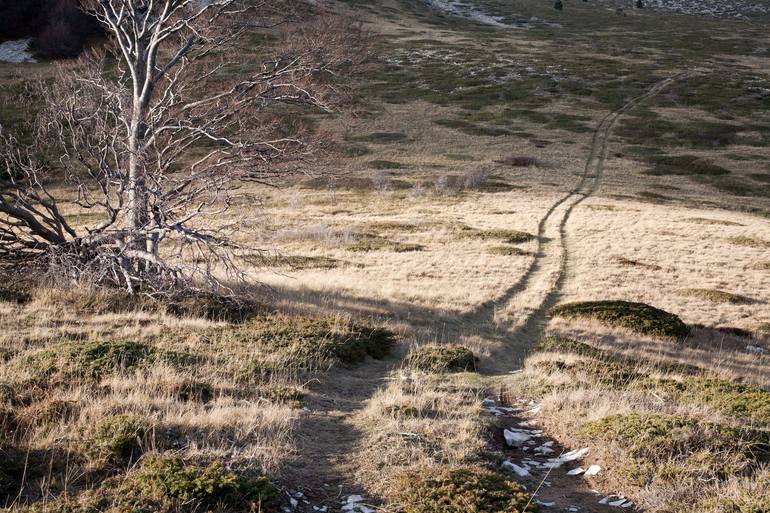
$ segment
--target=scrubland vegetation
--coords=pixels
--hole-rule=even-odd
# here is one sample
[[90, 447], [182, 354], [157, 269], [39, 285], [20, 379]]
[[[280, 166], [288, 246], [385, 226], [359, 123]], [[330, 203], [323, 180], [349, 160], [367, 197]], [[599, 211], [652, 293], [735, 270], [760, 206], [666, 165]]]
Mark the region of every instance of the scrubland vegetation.
[[[714, 13], [740, 11], [743, 18], [669, 12], [654, 2], [641, 10], [602, 1], [562, 2], [477, 0], [465, 6], [442, 0], [331, 0], [272, 4], [282, 23], [272, 26], [237, 26], [237, 43], [196, 62], [211, 72], [160, 100], [159, 119], [171, 111], [186, 116], [177, 103], [257, 75], [264, 101], [215, 129], [205, 118], [233, 107], [233, 102], [196, 113], [194, 142], [180, 154], [149, 153], [147, 159], [164, 172], [152, 191], [160, 198], [138, 233], [151, 243], [156, 229], [199, 238], [181, 250], [164, 238], [150, 254], [173, 265], [130, 263], [126, 279], [117, 264], [101, 279], [51, 257], [32, 267], [0, 250], [0, 507], [9, 512], [255, 511], [391, 513], [585, 511], [764, 513], [770, 510], [770, 191], [770, 135], [767, 12], [711, 0]], [[67, 154], [45, 154], [32, 167], [58, 208], [13, 193], [18, 169], [5, 163], [0, 249], [8, 247], [15, 205], [44, 205], [31, 216], [84, 240], [96, 233], [124, 233], [123, 218], [109, 214], [121, 187], [92, 202], [100, 184], [123, 184], [120, 172], [86, 185], [94, 154], [119, 170], [127, 160], [94, 151], [83, 166], [70, 143]], [[0, 64], [0, 124], [3, 136], [52, 151], [42, 130], [47, 98], [62, 98], [63, 76], [90, 68], [92, 60], [62, 60], [43, 49], [45, 23], [22, 8], [15, 5], [16, 27], [0, 26], [2, 38], [36, 37], [37, 64]], [[216, 154], [194, 196], [176, 195], [178, 205], [161, 194], [201, 168], [193, 160]], [[102, 60], [95, 84], [121, 86], [119, 55]], [[260, 63], [301, 62], [309, 54], [312, 69], [292, 64], [275, 80], [259, 75]], [[160, 269], [196, 270], [179, 281], [146, 279]], [[87, 40], [98, 51], [114, 37], [108, 29]], [[119, 238], [97, 250], [120, 262]], [[218, 190], [218, 167], [240, 166]], [[81, 90], [67, 105], [91, 109]], [[232, 160], [245, 147], [255, 150], [244, 160]]]

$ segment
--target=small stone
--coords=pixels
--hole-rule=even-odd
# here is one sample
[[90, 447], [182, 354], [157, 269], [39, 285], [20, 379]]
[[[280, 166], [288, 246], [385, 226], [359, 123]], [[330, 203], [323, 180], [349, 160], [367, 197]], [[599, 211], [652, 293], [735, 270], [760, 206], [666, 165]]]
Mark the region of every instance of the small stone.
[[598, 474], [601, 470], [601, 467], [598, 465], [591, 465], [585, 472], [585, 476], [594, 476]]
[[578, 467], [576, 468], [571, 470], [567, 472], [567, 476], [568, 475], [572, 476], [579, 475], [585, 472], [585, 469], [581, 468], [583, 467]]

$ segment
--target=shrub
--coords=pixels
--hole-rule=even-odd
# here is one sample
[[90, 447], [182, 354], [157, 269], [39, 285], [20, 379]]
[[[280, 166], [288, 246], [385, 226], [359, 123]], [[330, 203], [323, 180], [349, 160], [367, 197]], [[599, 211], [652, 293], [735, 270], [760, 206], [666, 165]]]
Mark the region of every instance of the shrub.
[[264, 309], [260, 304], [246, 298], [224, 296], [211, 293], [199, 293], [182, 295], [171, 300], [166, 306], [167, 313], [180, 317], [199, 317], [215, 321], [221, 321], [235, 323], [243, 322], [251, 318]]
[[735, 383], [721, 379], [700, 377], [690, 377], [680, 381], [669, 379], [649, 379], [640, 383], [639, 387], [646, 389], [653, 389], [658, 393], [665, 392], [682, 401], [707, 405], [727, 415], [743, 418], [758, 423], [770, 425], [770, 392], [756, 386]]
[[31, 299], [31, 294], [16, 286], [0, 285], [0, 302], [7, 302], [19, 304], [23, 304], [28, 303]]
[[533, 512], [537, 510], [530, 497], [519, 484], [499, 474], [489, 470], [467, 467], [429, 468], [404, 473], [396, 477], [389, 487], [389, 498], [399, 513], [514, 513]]
[[676, 292], [683, 296], [696, 298], [715, 303], [745, 304], [749, 304], [753, 302], [750, 298], [720, 290], [715, 289], [693, 288], [681, 289]]
[[619, 471], [640, 486], [645, 486], [654, 482], [671, 485], [680, 485], [684, 482], [714, 479], [724, 479], [736, 474], [753, 472], [770, 459], [770, 431], [764, 431], [708, 422], [677, 416], [632, 413], [625, 415], [616, 415], [586, 423], [580, 428], [578, 436], [590, 443], [601, 441], [611, 445], [612, 449], [623, 454]]
[[658, 271], [662, 269], [659, 265], [651, 264], [629, 259], [624, 257], [615, 257], [611, 260], [622, 266], [629, 267], [642, 268], [655, 271]]
[[167, 384], [164, 388], [167, 393], [178, 400], [188, 402], [188, 401], [205, 403], [212, 400], [215, 393], [214, 389], [210, 384], [193, 380], [186, 380], [179, 382]]
[[472, 351], [460, 345], [454, 344], [436, 344], [413, 347], [407, 356], [405, 362], [407, 366], [417, 369], [429, 372], [458, 372], [471, 370], [475, 371], [478, 358], [474, 355]]
[[484, 240], [499, 240], [511, 244], [516, 244], [528, 242], [533, 240], [537, 237], [529, 233], [521, 231], [500, 229], [496, 230], [481, 230], [466, 226], [459, 227], [460, 235], [465, 238]]
[[425, 248], [418, 244], [407, 243], [392, 241], [384, 238], [372, 236], [359, 239], [355, 242], [344, 247], [347, 251], [356, 252], [389, 251], [399, 253], [421, 251]]
[[134, 415], [117, 415], [103, 420], [96, 427], [91, 442], [92, 449], [99, 455], [115, 461], [127, 459], [133, 459], [141, 454], [142, 447], [142, 441], [148, 430], [148, 424], [141, 418]]
[[571, 319], [580, 318], [593, 319], [609, 327], [626, 328], [641, 334], [653, 336], [684, 338], [690, 333], [690, 328], [675, 315], [646, 304], [621, 301], [591, 301], [589, 302], [578, 302], [559, 305], [551, 310], [552, 315]]
[[161, 511], [204, 511], [215, 507], [220, 511], [277, 511], [278, 492], [264, 476], [249, 477], [235, 474], [217, 463], [204, 466], [179, 459], [160, 456], [152, 456], [144, 459], [139, 467], [123, 484], [115, 500], [131, 506], [137, 510], [145, 510], [149, 505], [155, 511], [154, 504], [165, 504]]
[[540, 165], [539, 161], [535, 157], [511, 155], [504, 158], [499, 162], [506, 165], [514, 167], [531, 167]]
[[662, 156], [650, 157], [655, 167], [651, 170], [645, 171], [644, 174], [654, 176], [679, 175], [709, 175], [714, 176], [731, 174], [729, 170], [700, 158], [700, 157], [689, 155], [684, 155], [680, 156]]
[[237, 330], [229, 330], [229, 336], [250, 345], [256, 345], [270, 352], [284, 352], [293, 362], [301, 367], [330, 358], [346, 364], [358, 363], [368, 356], [379, 359], [387, 356], [395, 342], [395, 335], [389, 330], [331, 318], [293, 317], [275, 315], [256, 319]]
[[65, 381], [76, 378], [98, 379], [116, 370], [133, 368], [152, 356], [154, 352], [152, 348], [142, 343], [122, 341], [105, 341], [103, 342], [66, 342], [29, 354], [23, 354], [11, 360], [8, 365], [16, 366], [21, 370], [29, 372], [37, 378], [48, 378], [49, 382], [53, 380]]

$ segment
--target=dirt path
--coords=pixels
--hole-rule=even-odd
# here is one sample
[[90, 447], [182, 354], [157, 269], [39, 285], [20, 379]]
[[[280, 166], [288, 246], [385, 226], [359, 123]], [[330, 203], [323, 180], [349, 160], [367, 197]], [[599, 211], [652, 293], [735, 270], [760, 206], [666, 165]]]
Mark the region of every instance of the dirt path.
[[[288, 492], [291, 503], [288, 511], [302, 512], [321, 511], [350, 511], [364, 513], [375, 511], [376, 505], [371, 503], [356, 484], [354, 455], [365, 437], [355, 426], [354, 417], [360, 413], [377, 389], [383, 386], [391, 372], [400, 366], [400, 361], [393, 359], [385, 362], [369, 362], [357, 368], [327, 376], [313, 387], [315, 393], [303, 414], [297, 430], [298, 455], [284, 471], [296, 488]], [[593, 134], [591, 151], [580, 179], [575, 187], [552, 205], [539, 224], [537, 254], [525, 275], [496, 300], [484, 303], [464, 317], [454, 328], [460, 332], [470, 323], [492, 323], [500, 309], [514, 308], [514, 315], [504, 332], [506, 343], [500, 354], [488, 359], [481, 371], [490, 376], [505, 374], [519, 367], [527, 351], [544, 332], [547, 312], [558, 300], [567, 274], [569, 252], [567, 224], [574, 209], [600, 188], [612, 128], [619, 118], [639, 104], [659, 93], [670, 84], [692, 74], [685, 72], [660, 81], [649, 90], [603, 118]], [[579, 458], [565, 463], [564, 470], [551, 459], [565, 455], [558, 444], [533, 428], [522, 428], [521, 424], [533, 426], [537, 423], [535, 407], [519, 408], [490, 399], [493, 408], [503, 407], [495, 413], [500, 441], [509, 457], [508, 470], [515, 472], [513, 465], [527, 471], [518, 477], [528, 484], [543, 507], [557, 507], [564, 511], [607, 511], [613, 507], [597, 503], [606, 497], [608, 502], [619, 501], [618, 497], [597, 496], [583, 479], [567, 473], [566, 463], [572, 471], [580, 463]], [[532, 438], [520, 446], [511, 446], [501, 439], [506, 430], [528, 430]]]
[[685, 71], [657, 83], [645, 93], [635, 98], [603, 118], [594, 132], [591, 149], [579, 182], [571, 191], [554, 203], [540, 222], [538, 228], [538, 245], [536, 255], [525, 274], [496, 300], [484, 303], [463, 318], [462, 323], [484, 324], [500, 323], [500, 312], [504, 312], [503, 328], [507, 342], [499, 352], [489, 359], [481, 371], [488, 374], [506, 373], [521, 366], [524, 357], [529, 349], [543, 334], [547, 318], [547, 312], [558, 302], [567, 274], [569, 262], [569, 243], [567, 233], [567, 224], [574, 209], [598, 190], [601, 185], [611, 132], [618, 119], [638, 105], [658, 94], [674, 82], [693, 75], [694, 71]]

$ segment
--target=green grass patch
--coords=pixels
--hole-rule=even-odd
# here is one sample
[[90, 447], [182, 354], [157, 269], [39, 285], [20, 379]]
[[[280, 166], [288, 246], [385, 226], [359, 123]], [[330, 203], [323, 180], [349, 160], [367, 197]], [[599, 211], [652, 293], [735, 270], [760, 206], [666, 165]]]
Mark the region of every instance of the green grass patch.
[[753, 248], [764, 249], [770, 248], [770, 242], [758, 238], [746, 236], [737, 236], [725, 239], [729, 242], [735, 245], [740, 246]]
[[402, 143], [410, 140], [406, 134], [398, 132], [377, 132], [366, 135], [348, 136], [347, 140], [360, 143], [383, 144], [381, 145], [390, 144]]
[[290, 255], [288, 256], [281, 256], [276, 258], [272, 264], [278, 267], [287, 267], [293, 270], [318, 269], [333, 269], [339, 267], [342, 263], [341, 261], [333, 258], [320, 256], [310, 256]]
[[729, 170], [708, 161], [697, 156], [689, 155], [682, 155], [680, 156], [663, 156], [651, 157], [650, 160], [654, 165], [653, 169], [645, 171], [644, 174], [654, 176], [685, 175], [709, 175], [713, 176], [730, 174]]
[[646, 379], [637, 384], [636, 388], [655, 391], [658, 395], [667, 394], [680, 401], [707, 405], [728, 416], [737, 417], [761, 424], [770, 426], [770, 392], [756, 386], [742, 384], [720, 379], [701, 377], [688, 377], [682, 380], [664, 379]]
[[417, 244], [394, 241], [380, 237], [365, 237], [343, 247], [345, 250], [353, 252], [362, 252], [383, 251], [400, 253], [422, 251], [424, 246]]
[[467, 467], [435, 467], [406, 472], [395, 477], [389, 485], [387, 494], [390, 502], [399, 513], [520, 513], [537, 511], [537, 507], [521, 485], [498, 473], [486, 469]]
[[20, 355], [7, 362], [10, 367], [31, 375], [34, 379], [49, 382], [65, 383], [75, 379], [87, 379], [98, 380], [111, 373], [131, 369], [152, 358], [155, 354], [154, 349], [146, 344], [128, 341], [78, 341], [60, 343], [44, 349]]
[[134, 460], [141, 456], [143, 440], [150, 428], [144, 419], [135, 415], [117, 415], [105, 419], [98, 424], [91, 439], [91, 448], [95, 453], [112, 461]]
[[681, 338], [686, 337], [690, 332], [690, 328], [675, 315], [646, 304], [621, 301], [591, 301], [589, 302], [578, 302], [559, 305], [551, 310], [551, 315], [572, 319], [591, 319], [610, 327], [623, 328], [645, 335]]
[[679, 289], [677, 293], [682, 296], [695, 298], [714, 303], [723, 303], [739, 305], [740, 304], [750, 304], [754, 302], [751, 298], [717, 289], [695, 288]]
[[379, 170], [398, 169], [402, 169], [406, 166], [400, 163], [386, 160], [372, 160], [367, 163], [368, 167]]
[[745, 226], [741, 224], [736, 222], [723, 220], [719, 220], [707, 218], [697, 217], [689, 218], [681, 220], [684, 222], [696, 224], [708, 225], [723, 226]]
[[490, 126], [476, 124], [468, 121], [455, 119], [441, 119], [434, 121], [437, 125], [457, 130], [465, 134], [473, 136], [481, 136], [498, 137], [512, 134], [512, 132], [505, 128]]
[[763, 431], [675, 416], [632, 413], [624, 415], [617, 415], [586, 423], [580, 428], [578, 436], [588, 443], [605, 443], [618, 455], [613, 472], [618, 472], [623, 480], [632, 482], [640, 486], [647, 486], [654, 483], [672, 486], [709, 479], [724, 480], [737, 474], [749, 474], [770, 460], [770, 431]]
[[498, 256], [525, 256], [532, 255], [532, 253], [521, 249], [517, 247], [513, 246], [494, 246], [487, 248], [487, 253]]
[[511, 244], [515, 244], [526, 243], [537, 238], [529, 233], [517, 230], [507, 230], [503, 229], [489, 230], [482, 230], [463, 225], [459, 227], [459, 233], [462, 238], [481, 240], [486, 241], [495, 240], [505, 242]]
[[475, 371], [478, 358], [474, 355], [472, 351], [460, 345], [454, 344], [432, 344], [417, 346], [412, 348], [406, 358], [405, 365], [409, 367], [425, 371], [438, 373], [443, 372], [452, 372]]

